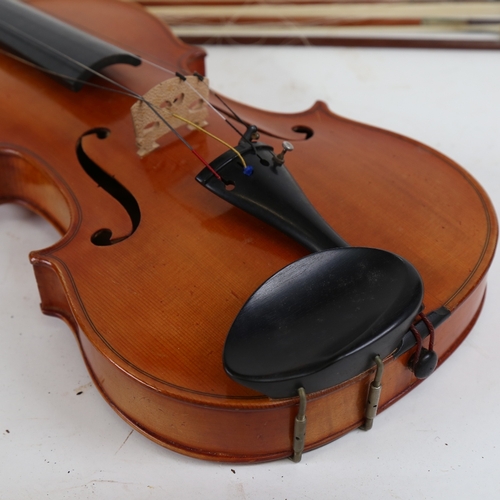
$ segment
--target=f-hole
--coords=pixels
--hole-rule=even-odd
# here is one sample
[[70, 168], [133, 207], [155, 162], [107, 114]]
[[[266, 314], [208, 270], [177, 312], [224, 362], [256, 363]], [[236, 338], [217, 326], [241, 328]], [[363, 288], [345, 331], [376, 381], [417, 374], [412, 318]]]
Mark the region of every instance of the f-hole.
[[76, 151], [78, 160], [82, 167], [89, 177], [93, 179], [96, 183], [118, 202], [123, 206], [130, 218], [132, 225], [132, 231], [127, 235], [112, 239], [113, 234], [111, 229], [107, 228], [103, 228], [96, 231], [91, 238], [92, 243], [98, 246], [109, 246], [120, 242], [131, 236], [135, 231], [140, 223], [141, 215], [139, 206], [133, 195], [119, 182], [113, 177], [106, 172], [89, 157], [84, 150], [82, 144], [83, 138], [89, 135], [94, 135], [100, 139], [104, 139], [109, 136], [110, 130], [103, 128], [95, 128], [87, 132], [80, 137], [77, 144]]
[[310, 127], [302, 125], [298, 125], [293, 127], [292, 126], [292, 130], [297, 133], [305, 135], [304, 136], [304, 140], [308, 140], [309, 139], [314, 135], [314, 131]]

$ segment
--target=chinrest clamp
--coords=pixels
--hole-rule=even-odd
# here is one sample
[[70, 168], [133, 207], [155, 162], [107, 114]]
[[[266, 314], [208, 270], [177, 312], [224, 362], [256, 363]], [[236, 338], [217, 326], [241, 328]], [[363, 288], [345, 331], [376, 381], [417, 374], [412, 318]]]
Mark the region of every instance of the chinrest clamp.
[[384, 369], [384, 365], [381, 358], [378, 355], [374, 357], [377, 367], [374, 379], [370, 386], [367, 400], [365, 408], [365, 422], [360, 428], [366, 431], [370, 430], [373, 426], [373, 422], [377, 413], [382, 387], [381, 381]]
[[306, 421], [306, 406], [307, 404], [306, 393], [303, 387], [298, 388], [299, 402], [299, 409], [295, 419], [294, 428], [293, 455], [291, 458], [294, 463], [300, 462], [301, 460], [305, 445]]

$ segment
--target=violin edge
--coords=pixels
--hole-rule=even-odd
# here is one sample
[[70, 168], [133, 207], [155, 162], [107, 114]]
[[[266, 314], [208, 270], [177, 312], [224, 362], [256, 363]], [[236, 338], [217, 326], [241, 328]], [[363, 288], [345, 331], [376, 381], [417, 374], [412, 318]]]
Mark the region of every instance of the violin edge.
[[[188, 398], [170, 394], [168, 396], [169, 400], [175, 400], [176, 403], [180, 402], [184, 406], [178, 406], [173, 409], [169, 409], [172, 419], [165, 423], [158, 414], [153, 420], [153, 425], [160, 425], [174, 427], [179, 427], [174, 431], [178, 433], [185, 424], [181, 417], [175, 415], [175, 408], [184, 409], [188, 407], [195, 407], [210, 411], [212, 416], [219, 415], [227, 410], [232, 409], [236, 406], [232, 401], [226, 402], [219, 404], [212, 398], [200, 399], [194, 402]], [[292, 399], [279, 403], [269, 402], [267, 406], [261, 404], [263, 398], [249, 398], [245, 409], [237, 408], [242, 413], [254, 411], [260, 412], [286, 408], [286, 412], [280, 414], [280, 419], [272, 415], [274, 420], [279, 420], [280, 437], [286, 436], [286, 445], [291, 438], [291, 436], [287, 427], [289, 421], [293, 420], [294, 412], [296, 401]], [[92, 366], [91, 373], [96, 368], [101, 367], [96, 360], [101, 353], [99, 343], [94, 341], [94, 339], [87, 339], [77, 327], [75, 327], [76, 333], [83, 352], [86, 364], [88, 359], [88, 367]], [[106, 360], [112, 365], [113, 371], [111, 378], [110, 386], [104, 387], [105, 378], [101, 375], [104, 371], [95, 370], [95, 375], [96, 385], [102, 386], [103, 395], [109, 387], [114, 387], [114, 381], [118, 380], [120, 375], [124, 373], [123, 367], [117, 359], [112, 357]], [[478, 272], [484, 282], [476, 283], [473, 288], [469, 288], [461, 298], [457, 296], [455, 309], [460, 312], [462, 306], [467, 304], [471, 307], [469, 302], [473, 293], [474, 295], [485, 285], [486, 272], [491, 260], [482, 269], [482, 274]], [[144, 384], [142, 388], [146, 391], [143, 401], [149, 409], [155, 410], [162, 407], [156, 404], [156, 397], [160, 392], [152, 382], [149, 386]], [[268, 456], [269, 460], [276, 459], [276, 452], [268, 452], [264, 454], [258, 449], [253, 448], [251, 453], [249, 452], [244, 456], [240, 450], [239, 453], [240, 461], [262, 461], [267, 460], [261, 457]], [[332, 388], [325, 393], [310, 395], [313, 410], [317, 412], [316, 415], [320, 414], [319, 410], [314, 410], [314, 402], [325, 397], [332, 398], [331, 394], [335, 394], [340, 391], [344, 391], [345, 386]], [[41, 266], [51, 266], [50, 255], [44, 255], [44, 251], [38, 251], [31, 254], [32, 258], [32, 262]], [[209, 451], [213, 449], [213, 443], [212, 438], [202, 436], [202, 439], [198, 442], [207, 444], [205, 455], [210, 456], [221, 454], [227, 457], [230, 453], [217, 452]], [[186, 435], [181, 433], [177, 444], [178, 450], [185, 454], [191, 454], [190, 450], [194, 450], [196, 446], [183, 442], [181, 438]], [[361, 384], [362, 386], [360, 391], [354, 395], [353, 402], [355, 413], [358, 411], [358, 404], [360, 401], [362, 407], [366, 394], [363, 394], [365, 385]], [[130, 394], [124, 394], [122, 389], [115, 388], [118, 394], [115, 400], [109, 399], [111, 405], [114, 406], [118, 400], [130, 404]], [[210, 425], [213, 421], [208, 422], [205, 417], [197, 422], [198, 429], [194, 431], [196, 435], [201, 431], [206, 432], [210, 432]], [[481, 304], [480, 304], [474, 316], [469, 322], [459, 338], [461, 341], [466, 336], [479, 312]], [[312, 438], [306, 444], [306, 449], [311, 449], [325, 443], [319, 438], [316, 439]], [[139, 427], [141, 424], [140, 419], [129, 412], [126, 417], [133, 425]], [[258, 432], [263, 426], [255, 424], [254, 433], [251, 437], [254, 442], [260, 439]], [[456, 340], [445, 349], [445, 356], [447, 352], [451, 353], [458, 345]], [[161, 437], [161, 432], [156, 433], [152, 430], [148, 430], [150, 438], [154, 440], [158, 437]], [[130, 383], [135, 382], [140, 382], [139, 378], [133, 373], [127, 375], [130, 379]], [[331, 432], [327, 433], [327, 437], [322, 439], [331, 440], [341, 436]], [[50, 308], [46, 307], [47, 312], [59, 315], [56, 307]], [[169, 447], [166, 443], [172, 443], [173, 439], [165, 436], [163, 445]], [[490, 243], [488, 247], [488, 255], [485, 257], [492, 257], [493, 250]], [[142, 409], [132, 406], [134, 411], [139, 411], [138, 415], [142, 415]], [[216, 419], [217, 425], [225, 428], [226, 421], [221, 423]], [[410, 384], [402, 394], [406, 394], [412, 387], [410, 378]], [[254, 457], [259, 457], [257, 460], [247, 459], [252, 452]], [[333, 408], [334, 405], [328, 400], [326, 407]], [[224, 442], [224, 437], [218, 436], [219, 440], [218, 443]], [[408, 375], [409, 370], [405, 369], [403, 378]], [[85, 345], [87, 341], [95, 344], [89, 346]], [[243, 429], [242, 424], [240, 421], [238, 429]], [[368, 374], [361, 374], [360, 377], [368, 377]], [[99, 352], [93, 353], [93, 348], [98, 349]], [[353, 385], [357, 383], [357, 379], [352, 381]], [[352, 423], [345, 428], [348, 429], [352, 427]], [[495, 231], [493, 227], [492, 236], [494, 236]], [[51, 246], [46, 252], [53, 250]], [[127, 404], [120, 407], [126, 409]], [[254, 422], [250, 417], [250, 425]], [[283, 428], [285, 429], [287, 433], [283, 434]], [[56, 278], [61, 279], [56, 273]], [[143, 429], [148, 429], [146, 425]], [[244, 444], [248, 445], [246, 440]], [[195, 414], [192, 418], [196, 418]], [[232, 454], [236, 456], [236, 452]], [[191, 456], [196, 456], [192, 453]], [[48, 286], [46, 288], [53, 288]], [[184, 452], [180, 449], [186, 450]]]
[[[86, 365], [96, 386], [104, 398], [122, 419], [144, 436], [170, 450], [195, 458], [213, 461], [235, 463], [255, 463], [271, 461], [291, 456], [293, 452], [293, 424], [298, 408], [298, 397], [281, 400], [255, 400], [243, 407], [239, 401], [213, 402], [189, 401], [175, 397], [166, 398], [150, 387], [135, 387], [139, 381], [121, 370], [117, 370], [113, 362], [106, 359], [85, 337], [77, 336]], [[305, 451], [309, 451], [330, 443], [363, 424], [367, 392], [375, 369], [371, 369], [338, 386], [308, 395], [307, 417], [308, 427]], [[469, 334], [478, 318], [485, 298], [486, 284], [484, 280], [459, 307], [455, 313], [437, 329], [437, 342], [435, 347], [440, 359], [439, 366], [456, 350]], [[413, 349], [397, 358], [389, 356], [385, 361], [382, 396], [378, 412], [384, 411], [423, 382], [415, 378], [408, 365]], [[141, 405], [134, 404], [129, 412], [123, 402], [129, 393], [133, 394], [134, 402], [140, 401]], [[266, 413], [266, 425], [262, 427], [261, 418], [262, 411]], [[465, 321], [465, 328], [456, 328]], [[233, 446], [237, 435], [238, 446]], [[238, 411], [234, 411], [233, 406], [239, 406]]]

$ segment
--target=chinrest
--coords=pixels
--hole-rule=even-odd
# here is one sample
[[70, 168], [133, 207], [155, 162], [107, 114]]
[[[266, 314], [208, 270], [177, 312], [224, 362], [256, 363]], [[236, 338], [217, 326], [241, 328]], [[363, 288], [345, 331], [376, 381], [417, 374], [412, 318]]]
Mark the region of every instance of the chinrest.
[[397, 349], [415, 317], [420, 312], [423, 295], [423, 285], [419, 274], [409, 262], [391, 252], [369, 248], [346, 247], [333, 249], [311, 254], [287, 266], [270, 278], [252, 295], [239, 312], [229, 332], [224, 349], [224, 366], [229, 376], [241, 384], [274, 398], [297, 396], [298, 388], [302, 387], [309, 393], [337, 385], [365, 371], [374, 365], [374, 357], [379, 355], [382, 359]]

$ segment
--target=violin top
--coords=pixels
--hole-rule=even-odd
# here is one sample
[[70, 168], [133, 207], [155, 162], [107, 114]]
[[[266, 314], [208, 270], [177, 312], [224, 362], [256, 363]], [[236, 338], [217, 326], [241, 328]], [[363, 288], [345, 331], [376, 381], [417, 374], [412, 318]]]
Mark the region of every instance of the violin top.
[[[297, 398], [273, 399], [237, 383], [225, 373], [221, 360], [226, 336], [246, 301], [270, 276], [309, 253], [304, 247], [279, 231], [211, 194], [194, 180], [203, 167], [172, 133], [162, 140], [159, 148], [141, 159], [137, 154], [130, 110], [136, 99], [89, 86], [74, 94], [48, 76], [3, 55], [0, 67], [6, 98], [2, 103], [2, 114], [14, 118], [2, 127], [2, 200], [20, 202], [46, 217], [64, 235], [53, 247], [31, 253], [44, 311], [64, 318], [75, 331], [95, 384], [123, 418], [156, 442], [193, 456], [232, 461], [268, 460], [289, 455], [290, 424], [298, 405]], [[321, 102], [304, 113], [289, 115], [260, 111], [229, 100], [231, 108], [245, 123], [257, 125], [262, 141], [279, 151], [282, 140], [294, 141], [295, 149], [285, 163], [316, 209], [353, 246], [386, 249], [411, 262], [423, 280], [425, 311], [447, 310], [451, 316], [436, 332], [436, 349], [443, 361], [461, 342], [476, 319], [484, 294], [486, 274], [494, 252], [497, 234], [496, 218], [487, 194], [469, 174], [448, 158], [410, 139], [333, 115]], [[142, 57], [182, 73], [203, 72], [203, 52], [178, 42], [165, 27], [133, 6], [98, 0], [83, 2], [40, 0], [32, 4]], [[348, 396], [336, 422], [309, 427], [306, 450], [327, 442], [359, 425], [371, 371], [364, 371], [342, 386], [328, 388], [310, 396], [308, 418], [314, 422]], [[107, 67], [105, 75], [141, 95], [166, 78], [160, 68], [143, 64], [137, 67], [125, 65]], [[397, 358], [388, 356], [386, 390], [381, 406], [386, 407], [418, 383], [408, 366], [410, 351]], [[130, 205], [100, 188], [90, 174], [96, 164], [130, 192], [140, 210], [140, 222], [134, 222]], [[198, 131], [183, 129], [182, 134], [202, 155], [212, 161], [228, 150]], [[235, 143], [239, 140], [211, 110], [208, 130]], [[99, 246], [92, 238], [102, 228], [112, 228], [117, 244]], [[19, 111], [36, 101], [33, 117]], [[267, 439], [255, 440], [269, 424]]]

